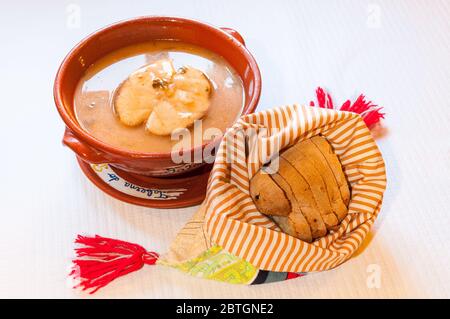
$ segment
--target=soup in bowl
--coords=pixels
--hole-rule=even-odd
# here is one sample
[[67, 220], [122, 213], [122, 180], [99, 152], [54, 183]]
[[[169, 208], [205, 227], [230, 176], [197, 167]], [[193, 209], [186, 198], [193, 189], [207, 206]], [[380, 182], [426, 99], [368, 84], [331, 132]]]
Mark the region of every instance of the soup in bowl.
[[73, 150], [81, 160], [92, 164], [106, 163], [132, 173], [154, 176], [172, 176], [192, 170], [212, 160], [213, 152], [206, 152], [219, 144], [221, 136], [240, 116], [254, 111], [261, 93], [261, 79], [258, 67], [254, 59], [245, 47], [242, 37], [234, 29], [218, 28], [192, 20], [168, 17], [143, 17], [117, 23], [96, 32], [78, 44], [63, 61], [56, 78], [54, 88], [55, 102], [66, 127], [63, 142]]

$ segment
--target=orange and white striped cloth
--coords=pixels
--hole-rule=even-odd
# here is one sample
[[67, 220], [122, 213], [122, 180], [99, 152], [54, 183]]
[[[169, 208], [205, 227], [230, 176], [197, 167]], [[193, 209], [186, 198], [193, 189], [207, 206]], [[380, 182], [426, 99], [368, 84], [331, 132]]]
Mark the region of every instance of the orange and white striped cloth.
[[[205, 229], [211, 241], [230, 253], [248, 262], [259, 269], [280, 272], [307, 272], [328, 270], [337, 266], [349, 259], [362, 243], [379, 213], [386, 185], [385, 164], [378, 148], [361, 116], [355, 113], [317, 107], [293, 105], [268, 110], [242, 117], [234, 126], [227, 131], [219, 147], [203, 205], [205, 212]], [[276, 155], [281, 150], [300, 141], [319, 134], [325, 136], [333, 147], [343, 166], [352, 191], [348, 215], [337, 230], [312, 243], [308, 243], [283, 233], [272, 220], [258, 211], [249, 195], [249, 181], [262, 165]]]

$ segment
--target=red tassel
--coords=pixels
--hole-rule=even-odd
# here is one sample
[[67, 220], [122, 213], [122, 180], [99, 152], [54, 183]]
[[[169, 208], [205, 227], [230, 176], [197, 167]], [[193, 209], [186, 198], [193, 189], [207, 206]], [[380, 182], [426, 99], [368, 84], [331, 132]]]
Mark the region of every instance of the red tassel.
[[304, 276], [303, 274], [291, 272], [288, 272], [286, 278], [286, 280], [292, 279]]
[[324, 108], [332, 109], [334, 108], [333, 103], [331, 96], [327, 93], [320, 87], [318, 87], [316, 91], [316, 94], [319, 107]]
[[[371, 128], [376, 124], [383, 118], [385, 114], [380, 112], [382, 108], [374, 104], [370, 101], [365, 101], [365, 97], [362, 93], [353, 104], [348, 100], [341, 106], [340, 110], [360, 114], [363, 119], [368, 127]], [[333, 102], [331, 96], [327, 93], [319, 86], [316, 91], [318, 106], [322, 108], [334, 109]], [[310, 106], [315, 106], [314, 102], [310, 101]]]
[[142, 246], [127, 242], [99, 236], [89, 237], [78, 235], [75, 243], [85, 246], [75, 249], [78, 259], [73, 259], [73, 266], [70, 275], [80, 281], [74, 288], [82, 287], [82, 291], [91, 289], [90, 294], [94, 293], [101, 288], [105, 286], [115, 279], [142, 268], [144, 264], [152, 265], [156, 263], [159, 256], [156, 252], [147, 252]]

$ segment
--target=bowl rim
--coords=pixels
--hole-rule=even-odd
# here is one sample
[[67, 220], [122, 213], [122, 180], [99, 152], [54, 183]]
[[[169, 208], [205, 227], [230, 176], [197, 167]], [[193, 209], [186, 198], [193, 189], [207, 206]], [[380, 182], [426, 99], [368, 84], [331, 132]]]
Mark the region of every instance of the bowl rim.
[[[247, 48], [237, 39], [229, 33], [222, 29], [201, 21], [180, 17], [168, 16], [151, 15], [147, 16], [141, 16], [123, 20], [110, 24], [95, 31], [88, 35], [74, 46], [65, 57], [61, 63], [56, 74], [53, 89], [54, 101], [59, 113], [67, 127], [80, 139], [91, 147], [103, 152], [119, 155], [124, 157], [141, 158], [151, 158], [164, 159], [171, 158], [172, 152], [142, 152], [124, 149], [115, 147], [96, 138], [81, 128], [81, 127], [68, 113], [64, 105], [62, 95], [62, 79], [67, 71], [68, 65], [70, 61], [77, 57], [78, 53], [88, 42], [105, 33], [110, 31], [138, 21], [157, 22], [162, 22], [166, 21], [193, 24], [207, 29], [218, 36], [226, 39], [231, 42], [236, 50], [240, 51], [247, 61], [254, 76], [255, 85], [249, 102], [245, 104], [240, 116], [246, 115], [254, 112], [260, 99], [262, 83], [260, 70], [256, 61]], [[223, 136], [223, 134], [213, 140], [191, 148], [182, 151], [182, 153], [194, 153], [199, 151], [203, 151], [206, 146], [213, 144], [219, 144]]]

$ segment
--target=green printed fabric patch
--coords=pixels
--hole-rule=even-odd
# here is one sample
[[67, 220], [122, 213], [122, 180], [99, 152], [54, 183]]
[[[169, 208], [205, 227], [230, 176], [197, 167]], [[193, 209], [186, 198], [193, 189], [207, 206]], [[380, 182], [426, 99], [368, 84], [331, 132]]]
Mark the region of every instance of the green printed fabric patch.
[[219, 246], [213, 246], [195, 258], [180, 264], [170, 264], [162, 262], [161, 263], [175, 268], [194, 276], [208, 279], [212, 279], [229, 283], [240, 284], [250, 284], [258, 274], [258, 269], [252, 265], [245, 261], [225, 251]]

